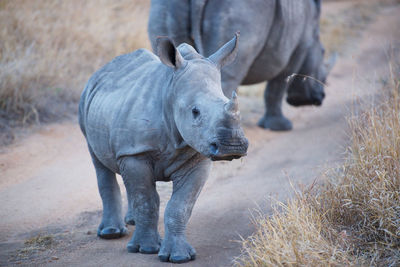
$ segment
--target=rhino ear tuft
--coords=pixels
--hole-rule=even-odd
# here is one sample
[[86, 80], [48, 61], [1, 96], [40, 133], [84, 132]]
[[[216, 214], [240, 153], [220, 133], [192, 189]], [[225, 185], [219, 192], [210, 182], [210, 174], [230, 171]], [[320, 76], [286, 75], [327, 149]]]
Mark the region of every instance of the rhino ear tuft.
[[221, 68], [233, 62], [236, 58], [238, 50], [238, 44], [240, 33], [241, 32], [236, 32], [235, 37], [231, 40], [228, 42], [217, 51], [208, 58], [213, 62], [220, 68]]
[[167, 37], [158, 37], [157, 40], [157, 54], [162, 62], [166, 65], [173, 68], [177, 69], [179, 68], [183, 65], [184, 61], [184, 60], [180, 53], [175, 46], [171, 40]]

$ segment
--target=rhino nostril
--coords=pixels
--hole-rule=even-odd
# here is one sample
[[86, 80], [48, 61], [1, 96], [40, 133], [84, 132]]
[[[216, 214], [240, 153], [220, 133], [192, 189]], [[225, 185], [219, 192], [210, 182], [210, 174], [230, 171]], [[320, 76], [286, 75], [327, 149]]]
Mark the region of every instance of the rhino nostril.
[[218, 154], [218, 147], [216, 143], [215, 142], [211, 143], [210, 148], [210, 150], [211, 154], [215, 155]]

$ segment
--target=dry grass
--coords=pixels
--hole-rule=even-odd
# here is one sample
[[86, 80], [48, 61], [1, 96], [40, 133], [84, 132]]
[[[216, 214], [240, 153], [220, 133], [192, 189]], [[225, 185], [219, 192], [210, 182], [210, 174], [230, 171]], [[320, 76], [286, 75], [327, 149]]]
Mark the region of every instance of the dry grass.
[[24, 242], [25, 245], [29, 247], [50, 247], [53, 242], [53, 237], [49, 235], [42, 235], [38, 234], [40, 235], [34, 236]]
[[117, 55], [129, 52], [141, 47], [149, 47], [146, 31], [149, 1], [143, 0], [123, 0], [119, 1], [105, 0], [95, 0], [83, 1], [73, 0], [65, 1], [39, 0], [35, 1], [21, 0], [0, 1], [0, 22], [2, 26], [0, 30], [0, 55], [0, 132], [11, 124], [20, 124], [60, 117], [65, 110], [66, 103], [73, 103], [73, 110], [87, 80], [94, 71]]
[[381, 266], [400, 266], [400, 95], [400, 77], [392, 75], [400, 72], [398, 67], [392, 74], [377, 102], [360, 114], [349, 119], [352, 141], [347, 158], [341, 167], [329, 172], [327, 180], [321, 185], [314, 185], [309, 189], [301, 193], [297, 193], [295, 198], [286, 204], [278, 202], [271, 217], [258, 215], [255, 220], [257, 232], [243, 242], [243, 255], [237, 259], [237, 264], [243, 266]]
[[400, 264], [400, 136], [400, 76], [392, 77], [391, 82], [385, 86], [390, 86], [392, 90], [388, 90], [382, 97], [381, 102], [371, 107], [368, 111], [350, 119], [351, 132], [353, 143], [349, 151], [349, 156], [341, 170], [335, 173], [323, 189], [323, 193], [314, 205], [318, 205], [325, 214], [324, 216], [327, 222], [333, 224], [349, 233], [355, 246], [356, 251], [360, 256], [364, 255], [373, 262], [384, 260], [389, 255], [389, 263], [393, 255], [393, 262]]
[[341, 247], [337, 240], [337, 235], [334, 229], [329, 228], [325, 225], [323, 216], [311, 205], [307, 202], [307, 198], [301, 195], [297, 195], [295, 199], [289, 201], [287, 205], [280, 202], [274, 207], [272, 216], [268, 217], [264, 215], [258, 214], [254, 220], [257, 232], [242, 242], [242, 256], [236, 260], [237, 265], [242, 266], [334, 266], [340, 265], [345, 266], [350, 266], [352, 261], [346, 249]]
[[34, 254], [40, 251], [45, 251], [50, 249], [55, 243], [53, 236], [49, 235], [38, 234], [28, 239], [24, 242], [24, 246], [23, 248], [18, 250], [16, 254], [17, 255], [13, 255], [14, 260], [20, 260], [27, 259], [31, 258]]

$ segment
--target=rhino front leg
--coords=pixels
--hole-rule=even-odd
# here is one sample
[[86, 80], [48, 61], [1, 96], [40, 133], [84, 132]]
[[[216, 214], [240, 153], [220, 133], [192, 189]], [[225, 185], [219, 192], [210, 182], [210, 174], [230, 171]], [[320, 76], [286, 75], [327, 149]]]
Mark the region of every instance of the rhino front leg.
[[158, 232], [159, 202], [159, 197], [156, 190], [155, 181], [152, 168], [146, 159], [141, 159], [133, 157], [124, 157], [120, 162], [120, 169], [127, 191], [130, 200], [128, 203], [131, 214], [135, 220], [135, 230], [131, 239], [127, 246], [128, 252], [134, 253], [138, 252], [146, 254], [153, 254], [158, 252], [160, 247], [161, 239]]
[[187, 242], [185, 234], [186, 225], [191, 215], [192, 210], [196, 200], [208, 176], [210, 164], [208, 161], [202, 161], [192, 170], [188, 174], [173, 181], [173, 194], [167, 205], [164, 216], [165, 232], [165, 236], [158, 255], [160, 260], [165, 262], [168, 261], [175, 263], [181, 263], [190, 261], [195, 259], [196, 253], [195, 249]]
[[282, 112], [282, 102], [286, 89], [287, 85], [285, 80], [281, 79], [274, 79], [269, 82], [266, 89], [264, 93], [264, 98], [266, 109], [265, 115], [261, 118], [258, 124], [260, 127], [276, 131], [287, 131], [292, 129], [292, 125], [291, 121], [284, 116]]
[[93, 163], [95, 167], [97, 177], [98, 185], [99, 192], [102, 200], [103, 206], [103, 212], [102, 221], [98, 228], [97, 235], [102, 238], [107, 239], [112, 239], [121, 237], [127, 233], [127, 230], [124, 223], [122, 217], [121, 206], [121, 196], [119, 186], [116, 179], [115, 173], [112, 172], [107, 168], [91, 153]]

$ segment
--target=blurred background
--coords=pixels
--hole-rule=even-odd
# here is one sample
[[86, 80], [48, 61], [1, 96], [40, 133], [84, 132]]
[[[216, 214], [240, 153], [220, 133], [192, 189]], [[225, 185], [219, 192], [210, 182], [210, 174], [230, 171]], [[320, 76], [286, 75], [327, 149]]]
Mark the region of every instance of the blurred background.
[[[143, 47], [151, 49], [146, 32], [150, 0], [92, 0], [86, 1], [72, 0], [66, 1], [44, 0], [1, 0], [0, 6], [0, 144], [9, 144], [15, 137], [15, 128], [61, 119], [76, 113], [78, 99], [87, 80], [93, 72], [116, 56]], [[372, 18], [378, 5], [397, 2], [393, 0], [381, 0], [331, 1], [327, 0], [323, 2], [337, 2], [338, 7], [350, 2], [354, 4], [338, 16], [335, 12], [331, 13], [329, 9], [323, 8], [323, 16], [321, 21], [322, 33], [322, 40], [328, 51], [336, 50], [343, 54], [350, 49], [352, 41]], [[265, 85], [263, 85], [241, 89], [240, 93], [246, 95], [261, 96]]]

